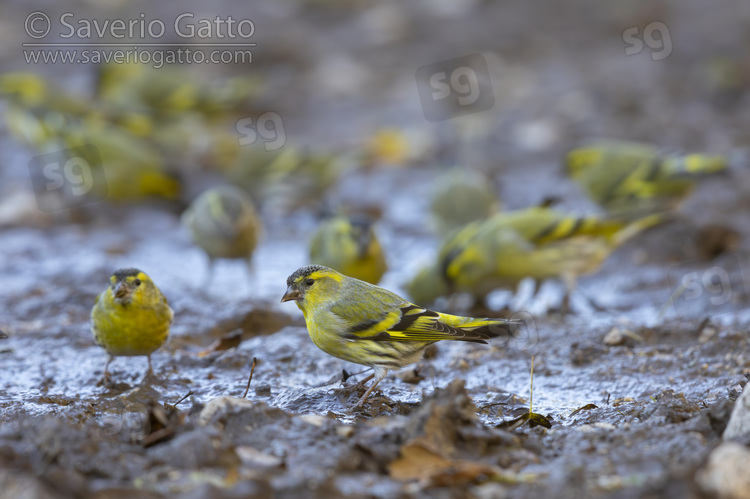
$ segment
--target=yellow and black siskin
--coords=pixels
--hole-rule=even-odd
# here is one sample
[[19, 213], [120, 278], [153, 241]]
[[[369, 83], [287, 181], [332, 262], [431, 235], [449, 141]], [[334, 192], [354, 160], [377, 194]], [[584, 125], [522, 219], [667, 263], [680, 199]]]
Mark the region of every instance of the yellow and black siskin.
[[590, 198], [612, 215], [635, 218], [646, 215], [675, 209], [693, 190], [699, 177], [727, 170], [727, 158], [723, 156], [710, 156], [702, 154], [674, 155], [663, 154], [657, 148], [647, 144], [608, 141], [577, 148], [567, 154], [565, 163], [568, 175], [577, 182]]
[[372, 220], [363, 215], [353, 215], [349, 216], [335, 216], [325, 219], [321, 222], [310, 243], [310, 262], [329, 267], [351, 277], [374, 284], [378, 283], [387, 269], [386, 259], [382, 248], [374, 229]]
[[104, 381], [109, 382], [109, 364], [117, 356], [147, 356], [149, 366], [147, 375], [152, 374], [151, 354], [163, 345], [167, 339], [174, 314], [165, 297], [147, 274], [137, 268], [124, 268], [116, 271], [111, 275], [107, 288], [97, 296], [94, 306], [91, 312], [92, 330], [95, 342], [110, 354], [104, 370]]

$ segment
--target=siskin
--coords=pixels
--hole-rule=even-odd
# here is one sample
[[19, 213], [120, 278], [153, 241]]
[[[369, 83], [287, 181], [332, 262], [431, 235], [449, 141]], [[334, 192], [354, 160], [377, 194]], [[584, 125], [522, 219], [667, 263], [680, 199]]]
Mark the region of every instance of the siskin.
[[177, 116], [187, 112], [196, 112], [206, 117], [226, 117], [248, 109], [248, 103], [259, 94], [261, 87], [259, 79], [243, 77], [230, 79], [220, 86], [208, 85], [198, 81], [187, 72], [175, 66], [167, 68], [155, 68], [149, 65], [137, 63], [119, 64], [102, 64], [98, 71], [97, 92], [101, 100], [123, 108], [152, 112], [162, 118], [168, 116]]
[[153, 374], [151, 354], [165, 343], [173, 317], [173, 312], [166, 299], [147, 274], [135, 268], [126, 268], [115, 271], [110, 278], [108, 288], [97, 296], [91, 315], [93, 335], [96, 343], [104, 348], [110, 356], [105, 366], [104, 375], [105, 383], [109, 380], [108, 366], [115, 356], [147, 356], [149, 367], [146, 375]]
[[500, 208], [499, 200], [490, 182], [481, 174], [473, 170], [461, 168], [453, 168], [442, 175], [437, 181], [430, 200], [430, 210], [434, 224], [441, 236], [447, 236], [469, 223], [487, 218]]
[[610, 213], [620, 216], [641, 216], [673, 209], [693, 191], [696, 177], [719, 172], [727, 168], [727, 159], [723, 156], [708, 156], [700, 154], [692, 154], [680, 156], [661, 154], [657, 148], [646, 144], [610, 141], [596, 143], [570, 151], [565, 160], [568, 175], [578, 183], [590, 198]]
[[39, 75], [26, 72], [12, 72], [0, 75], [0, 96], [9, 102], [6, 118], [11, 133], [28, 145], [41, 148], [56, 136], [58, 131], [77, 121], [84, 121], [91, 126], [98, 126], [102, 123], [113, 123], [140, 137], [148, 136], [154, 132], [153, 118], [146, 113], [119, 106], [109, 102], [96, 102], [73, 96], [50, 84]]
[[86, 114], [90, 109], [90, 104], [84, 99], [73, 97], [49, 84], [40, 75], [28, 72], [11, 72], [0, 75], [0, 96], [14, 104], [26, 108], [41, 108], [70, 115], [81, 116]]
[[182, 215], [182, 222], [188, 229], [195, 243], [203, 249], [209, 258], [209, 268], [208, 279], [210, 279], [214, 260], [218, 258], [244, 259], [250, 268], [251, 257], [259, 239], [262, 226], [251, 200], [242, 190], [232, 186], [220, 186], [209, 189], [196, 198]]
[[299, 150], [292, 147], [285, 147], [278, 150], [268, 152], [245, 148], [228, 167], [227, 173], [232, 182], [248, 192], [257, 200], [272, 211], [287, 213], [305, 206], [319, 204], [330, 187], [334, 185], [343, 171], [350, 166], [343, 155]]
[[21, 72], [13, 72], [0, 75], [0, 95], [8, 104], [5, 114], [5, 120], [12, 135], [27, 145], [38, 148], [42, 148], [54, 139], [57, 131], [65, 126], [70, 120], [70, 116], [81, 116], [89, 110], [86, 104], [50, 87], [48, 83], [40, 76], [33, 73]]
[[164, 155], [154, 146], [122, 128], [112, 125], [97, 125], [81, 124], [68, 127], [60, 131], [60, 137], [66, 146], [73, 149], [79, 159], [83, 160], [92, 168], [102, 168], [106, 182], [101, 184], [94, 183], [93, 188], [101, 190], [100, 195], [115, 201], [129, 201], [151, 196], [157, 196], [172, 200], [177, 199], [181, 191], [181, 184], [168, 169]]
[[372, 367], [375, 372], [360, 382], [360, 386], [373, 378], [375, 379], [355, 406], [361, 407], [375, 387], [387, 374], [389, 369], [397, 369], [419, 361], [426, 347], [439, 340], [454, 340], [480, 343], [508, 332], [508, 328], [517, 322], [501, 319], [480, 319], [455, 316], [431, 311], [413, 304], [385, 289], [341, 274], [332, 269], [317, 265], [309, 265], [296, 270], [287, 280], [287, 290], [280, 301], [284, 302], [294, 300], [304, 315], [309, 335], [316, 346], [328, 354], [346, 361]]
[[359, 163], [366, 168], [378, 166], [402, 166], [426, 160], [430, 156], [434, 154], [436, 147], [435, 139], [423, 130], [415, 129], [382, 128], [378, 130], [369, 138], [359, 154]]
[[319, 226], [310, 243], [310, 259], [311, 263], [330, 267], [348, 276], [374, 284], [378, 283], [387, 269], [385, 258], [382, 248], [373, 228], [372, 223], [368, 218], [355, 216], [337, 216], [324, 220]]
[[442, 244], [436, 263], [423, 269], [405, 287], [411, 297], [424, 303], [430, 303], [440, 296], [458, 292], [468, 293], [480, 299], [495, 289], [502, 287], [515, 287], [523, 278], [531, 277], [538, 281], [554, 278], [563, 279], [571, 292], [577, 278], [582, 275], [595, 272], [612, 251], [626, 240], [646, 228], [661, 222], [663, 217], [656, 215], [630, 223], [596, 216], [580, 217], [567, 215], [545, 207], [534, 207], [521, 210], [499, 213], [488, 219], [470, 224]]

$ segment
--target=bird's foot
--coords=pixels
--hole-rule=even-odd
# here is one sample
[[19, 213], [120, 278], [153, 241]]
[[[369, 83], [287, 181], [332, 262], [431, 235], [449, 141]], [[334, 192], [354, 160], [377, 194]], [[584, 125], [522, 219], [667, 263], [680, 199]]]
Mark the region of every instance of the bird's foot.
[[348, 394], [356, 392], [364, 389], [365, 384], [373, 378], [375, 374], [371, 374], [358, 382], [352, 385], [346, 385], [342, 387], [334, 388], [331, 390], [335, 393], [340, 394]]
[[357, 411], [363, 408], [365, 403], [374, 389], [378, 385], [379, 379], [370, 386], [352, 409], [351, 412]]
[[156, 379], [153, 370], [147, 370], [143, 377], [142, 382], [141, 380], [141, 385], [148, 385], [152, 384], [155, 379]]
[[153, 369], [150, 355], [147, 356], [148, 362], [148, 368], [143, 378], [142, 383], [143, 384], [150, 384], [154, 381], [155, 377], [155, 375]]
[[114, 384], [113, 382], [112, 384], [111, 378], [107, 375], [105, 375], [98, 381], [96, 386], [102, 386], [106, 388], [112, 388]]

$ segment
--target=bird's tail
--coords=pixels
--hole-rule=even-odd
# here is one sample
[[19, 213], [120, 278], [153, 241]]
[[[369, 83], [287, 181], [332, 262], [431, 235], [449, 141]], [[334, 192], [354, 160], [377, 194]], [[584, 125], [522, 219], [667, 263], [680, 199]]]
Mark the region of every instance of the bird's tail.
[[711, 156], [700, 154], [687, 154], [689, 155], [668, 157], [664, 159], [662, 163], [665, 171], [669, 172], [670, 176], [678, 177], [707, 175], [717, 173], [726, 170], [728, 166], [728, 161], [726, 156]]
[[518, 330], [526, 326], [526, 320], [495, 318], [472, 318], [441, 314], [441, 322], [449, 325], [455, 328], [472, 333], [467, 339], [459, 337], [454, 338], [457, 340], [483, 343], [487, 340], [498, 337], [506, 337], [517, 336]]
[[617, 218], [593, 215], [591, 216], [561, 216], [555, 223], [551, 224], [543, 231], [532, 238], [533, 242], [538, 245], [569, 239], [578, 236], [583, 236], [610, 237], [621, 231], [627, 224], [627, 222]]
[[621, 230], [616, 233], [611, 240], [613, 247], [616, 247], [624, 243], [636, 235], [647, 229], [665, 222], [669, 219], [669, 215], [666, 213], [658, 213], [646, 216], [632, 222], [627, 225]]

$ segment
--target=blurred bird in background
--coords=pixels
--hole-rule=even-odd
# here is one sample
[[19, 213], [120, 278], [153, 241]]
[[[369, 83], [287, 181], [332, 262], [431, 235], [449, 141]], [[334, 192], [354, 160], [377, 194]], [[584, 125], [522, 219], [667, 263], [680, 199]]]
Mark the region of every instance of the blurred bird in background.
[[[74, 151], [89, 167], [103, 171], [106, 182], [95, 183], [93, 195], [115, 201], [133, 201], [153, 196], [176, 200], [180, 198], [184, 173], [193, 171], [201, 156], [212, 149], [211, 139], [219, 130], [230, 127], [242, 113], [247, 113], [259, 91], [259, 80], [255, 78], [234, 78], [219, 84], [208, 84], [196, 78], [188, 78], [186, 70], [176, 66], [158, 69], [143, 64], [107, 64], [99, 67], [96, 84], [96, 97], [72, 96], [39, 75], [27, 72], [6, 73], [0, 76], [0, 96], [6, 103], [5, 119], [13, 136], [34, 150], [43, 153], [85, 146], [93, 146]], [[234, 136], [235, 149], [239, 149]]]
[[245, 190], [271, 211], [287, 213], [305, 206], [318, 208], [325, 199], [326, 192], [336, 183], [341, 173], [352, 165], [344, 154], [306, 151], [291, 146], [287, 146], [276, 151], [267, 152], [250, 149], [241, 152], [226, 172], [231, 182]]
[[360, 214], [350, 216], [333, 216], [322, 221], [310, 242], [310, 262], [332, 268], [348, 276], [374, 284], [378, 283], [387, 269], [385, 256], [370, 219]]
[[[75, 154], [87, 162], [91, 168], [103, 168], [107, 185], [94, 185], [94, 188], [106, 188], [105, 196], [114, 201], [131, 201], [153, 196], [174, 200], [179, 198], [181, 191], [181, 183], [177, 177], [176, 168], [170, 168], [166, 158], [156, 146], [131, 134], [125, 129], [112, 125], [95, 126], [83, 123], [61, 129], [57, 137], [63, 146], [69, 148], [76, 148]], [[94, 148], [86, 148], [87, 144]]]
[[487, 218], [500, 209], [500, 202], [491, 181], [480, 173], [472, 169], [455, 167], [443, 173], [437, 180], [430, 199], [430, 211], [434, 225], [441, 236], [446, 237], [469, 223]]
[[408, 294], [416, 303], [431, 304], [438, 297], [458, 293], [467, 293], [480, 300], [497, 288], [516, 287], [524, 278], [532, 277], [537, 283], [549, 279], [562, 279], [569, 289], [564, 298], [563, 309], [567, 310], [569, 297], [578, 277], [596, 271], [613, 250], [639, 232], [662, 221], [662, 217], [657, 215], [631, 222], [604, 217], [590, 216], [583, 217], [573, 216], [542, 206], [496, 214], [485, 221], [471, 223], [444, 242], [434, 263], [420, 270], [406, 286]]
[[97, 82], [97, 95], [99, 99], [119, 105], [126, 108], [148, 110], [155, 114], [159, 119], [189, 112], [195, 112], [208, 118], [216, 119], [252, 110], [250, 105], [262, 90], [261, 79], [244, 77], [231, 79], [219, 86], [207, 85], [187, 76], [185, 72], [172, 67], [155, 68], [150, 65], [137, 63], [116, 64], [112, 63], [99, 66]]
[[586, 194], [609, 213], [618, 216], [636, 217], [674, 209], [691, 193], [698, 177], [724, 171], [727, 167], [727, 159], [723, 156], [709, 156], [701, 154], [675, 155], [662, 154], [656, 147], [645, 144], [611, 141], [604, 141], [571, 150], [564, 159], [568, 175], [579, 184]]
[[42, 150], [54, 138], [57, 132], [65, 127], [72, 117], [82, 117], [90, 110], [89, 106], [83, 101], [70, 96], [50, 85], [37, 74], [26, 72], [11, 72], [0, 75], [0, 97], [7, 102], [5, 120], [9, 130], [14, 137], [28, 146]]
[[243, 259], [250, 270], [252, 254], [260, 238], [262, 227], [252, 201], [247, 194], [233, 186], [226, 185], [209, 189], [196, 198], [182, 216], [182, 221], [189, 231], [194, 242], [205, 252], [209, 259], [209, 264], [205, 285], [209, 284], [213, 274], [213, 264], [216, 259]]

